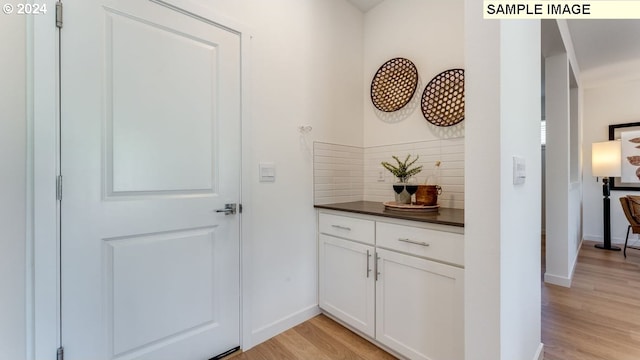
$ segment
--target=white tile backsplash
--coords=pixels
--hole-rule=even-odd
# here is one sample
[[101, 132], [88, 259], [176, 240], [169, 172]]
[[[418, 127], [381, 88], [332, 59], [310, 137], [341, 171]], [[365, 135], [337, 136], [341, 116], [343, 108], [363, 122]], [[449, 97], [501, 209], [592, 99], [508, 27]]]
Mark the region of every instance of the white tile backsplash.
[[314, 199], [316, 204], [365, 200], [372, 201], [390, 201], [394, 198], [391, 186], [396, 180], [380, 163], [384, 161], [393, 162], [392, 156], [395, 155], [402, 159], [408, 154], [421, 157], [416, 164], [423, 165], [423, 171], [414, 178], [419, 183], [424, 183], [428, 176], [432, 174], [436, 161], [441, 161], [437, 183], [444, 189], [439, 199], [440, 206], [464, 209], [464, 138], [454, 138], [362, 148], [356, 147], [316, 142], [314, 146]]
[[[409, 154], [420, 157], [416, 165], [423, 165], [423, 170], [414, 179], [419, 183], [424, 183], [433, 172], [436, 161], [441, 161], [437, 183], [444, 190], [439, 199], [440, 205], [444, 207], [459, 208], [464, 208], [464, 138], [456, 138], [380, 146], [365, 148], [365, 200], [382, 202], [393, 200], [393, 193], [390, 185], [397, 180], [379, 164], [383, 161], [393, 162], [392, 156], [396, 155], [402, 160]], [[381, 171], [384, 177], [384, 182], [378, 181]]]
[[359, 147], [348, 146], [317, 142], [314, 142], [314, 204], [323, 204], [364, 200], [364, 150]]

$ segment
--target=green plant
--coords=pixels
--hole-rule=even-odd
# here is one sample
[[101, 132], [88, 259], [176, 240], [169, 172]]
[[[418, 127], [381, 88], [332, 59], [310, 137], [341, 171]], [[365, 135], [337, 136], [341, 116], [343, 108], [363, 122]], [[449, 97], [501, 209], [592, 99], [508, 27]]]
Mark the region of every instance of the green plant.
[[396, 155], [391, 157], [396, 161], [398, 165], [396, 167], [388, 162], [381, 162], [381, 165], [399, 179], [400, 182], [405, 182], [412, 176], [416, 175], [422, 171], [422, 165], [411, 168], [411, 166], [419, 159], [418, 155], [414, 160], [410, 161], [411, 156], [409, 153], [403, 162]]

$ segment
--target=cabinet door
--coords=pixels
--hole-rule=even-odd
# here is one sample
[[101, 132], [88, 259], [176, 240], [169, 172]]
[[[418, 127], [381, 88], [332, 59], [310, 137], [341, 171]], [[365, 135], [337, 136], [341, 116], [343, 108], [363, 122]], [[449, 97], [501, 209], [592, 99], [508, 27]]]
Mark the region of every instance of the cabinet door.
[[463, 269], [391, 251], [377, 249], [377, 262], [378, 280], [376, 286], [376, 300], [377, 304], [376, 317], [376, 339], [386, 346], [411, 359], [436, 360], [464, 360], [463, 290], [464, 273]]
[[375, 324], [375, 312], [374, 308], [375, 292], [375, 284], [373, 268], [374, 264], [374, 247], [325, 235], [320, 233], [319, 238], [320, 249], [319, 284], [319, 304], [321, 308], [352, 327], [369, 336], [374, 338]]

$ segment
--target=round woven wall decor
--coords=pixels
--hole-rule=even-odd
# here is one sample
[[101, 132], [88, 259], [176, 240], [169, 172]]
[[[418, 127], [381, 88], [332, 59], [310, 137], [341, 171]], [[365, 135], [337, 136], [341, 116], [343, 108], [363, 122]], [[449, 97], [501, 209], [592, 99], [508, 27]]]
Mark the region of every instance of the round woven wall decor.
[[429, 122], [437, 126], [446, 127], [455, 125], [464, 120], [465, 112], [464, 87], [464, 69], [451, 69], [443, 72], [434, 77], [426, 87], [422, 95], [421, 106], [424, 117]]
[[416, 66], [410, 60], [403, 58], [395, 58], [386, 62], [379, 68], [374, 77], [371, 84], [371, 98], [375, 107], [381, 111], [386, 112], [391, 112], [399, 110], [407, 104], [411, 99], [416, 90], [418, 82], [418, 74]]

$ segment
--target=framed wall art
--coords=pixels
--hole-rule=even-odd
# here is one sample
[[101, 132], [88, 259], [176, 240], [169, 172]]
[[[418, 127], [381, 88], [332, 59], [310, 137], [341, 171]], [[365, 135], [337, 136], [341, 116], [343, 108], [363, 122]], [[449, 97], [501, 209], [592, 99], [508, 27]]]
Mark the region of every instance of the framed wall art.
[[621, 140], [622, 160], [621, 169], [622, 170], [621, 177], [610, 177], [610, 190], [636, 191], [640, 191], [640, 122], [629, 123], [609, 125], [609, 140]]

